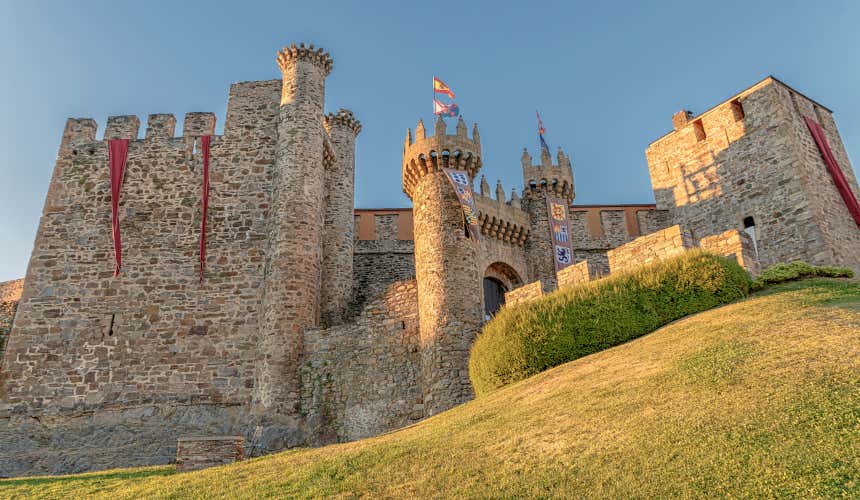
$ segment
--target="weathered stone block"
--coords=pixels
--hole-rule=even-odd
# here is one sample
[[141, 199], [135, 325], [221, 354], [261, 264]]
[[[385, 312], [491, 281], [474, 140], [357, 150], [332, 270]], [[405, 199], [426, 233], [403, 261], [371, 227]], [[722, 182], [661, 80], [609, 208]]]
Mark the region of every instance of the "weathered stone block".
[[181, 437], [177, 440], [176, 461], [176, 470], [184, 472], [232, 463], [244, 459], [244, 438], [240, 436], [218, 436], [216, 437]]

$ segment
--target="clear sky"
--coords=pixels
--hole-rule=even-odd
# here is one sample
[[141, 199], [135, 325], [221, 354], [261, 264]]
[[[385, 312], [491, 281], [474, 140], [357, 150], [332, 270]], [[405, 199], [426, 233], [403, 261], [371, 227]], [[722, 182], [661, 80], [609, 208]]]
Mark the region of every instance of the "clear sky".
[[681, 107], [700, 113], [771, 73], [834, 111], [850, 156], [860, 156], [860, 1], [761, 1], [567, 2], [321, 1], [89, 1], [0, 0], [0, 267], [0, 281], [24, 276], [66, 117], [95, 117], [102, 133], [107, 115], [130, 114], [174, 113], [179, 121], [189, 111], [215, 111], [222, 129], [230, 82], [279, 78], [274, 54], [280, 46], [302, 40], [324, 47], [334, 57], [334, 69], [327, 82], [327, 109], [351, 108], [364, 125], [357, 147], [356, 203], [358, 207], [408, 207], [400, 182], [400, 155], [405, 132], [420, 117], [431, 122], [431, 77], [436, 74], [452, 87], [465, 120], [479, 122], [486, 174], [491, 185], [501, 178], [507, 191], [521, 184], [519, 160], [523, 146], [538, 151], [534, 110], [541, 110], [552, 150], [560, 145], [572, 155], [578, 203], [652, 203], [644, 151], [649, 143], [671, 129], [671, 115]]

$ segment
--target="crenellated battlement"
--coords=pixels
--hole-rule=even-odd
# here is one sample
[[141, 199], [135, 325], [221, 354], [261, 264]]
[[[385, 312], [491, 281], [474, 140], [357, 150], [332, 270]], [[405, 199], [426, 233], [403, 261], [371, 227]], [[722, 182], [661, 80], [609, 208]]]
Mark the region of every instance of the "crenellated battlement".
[[307, 61], [312, 63], [319, 67], [323, 73], [323, 76], [329, 76], [333, 66], [333, 61], [330, 55], [321, 48], [315, 48], [313, 43], [306, 47], [304, 43], [297, 45], [294, 43], [288, 47], [284, 47], [277, 53], [277, 61], [282, 71], [293, 64], [297, 61]]
[[419, 119], [413, 138], [412, 130], [408, 129], [404, 145], [402, 176], [403, 190], [411, 198], [414, 187], [420, 178], [429, 173], [440, 171], [443, 168], [453, 168], [467, 171], [469, 175], [473, 180], [482, 165], [480, 141], [477, 124], [473, 124], [471, 139], [467, 135], [467, 127], [461, 116], [458, 121], [455, 134], [447, 134], [447, 126], [440, 115], [434, 126], [434, 135], [427, 137], [423, 121]]
[[[135, 141], [139, 140], [140, 119], [134, 115], [119, 115], [108, 117], [102, 139], [97, 139], [98, 126], [94, 119], [88, 118], [68, 118], [66, 124], [61, 145], [61, 151], [70, 147], [86, 144], [90, 144], [112, 139], [129, 139]], [[196, 138], [207, 135], [214, 135], [215, 129], [216, 117], [214, 113], [206, 112], [190, 112], [185, 115], [183, 126], [183, 135], [178, 138]], [[159, 141], [169, 139], [174, 139], [176, 120], [173, 114], [152, 114], [148, 116], [147, 125], [143, 141]]]
[[533, 164], [533, 159], [525, 147], [521, 159], [524, 184], [524, 196], [530, 196], [538, 193], [547, 192], [566, 199], [571, 202], [575, 196], [574, 184], [570, 157], [564, 153], [560, 146], [554, 164], [548, 150], [541, 150], [540, 164]]
[[361, 122], [355, 118], [353, 112], [347, 109], [340, 108], [337, 113], [329, 113], [324, 116], [324, 126], [329, 133], [330, 133], [332, 127], [343, 127], [353, 131], [356, 136], [361, 132], [362, 128]]

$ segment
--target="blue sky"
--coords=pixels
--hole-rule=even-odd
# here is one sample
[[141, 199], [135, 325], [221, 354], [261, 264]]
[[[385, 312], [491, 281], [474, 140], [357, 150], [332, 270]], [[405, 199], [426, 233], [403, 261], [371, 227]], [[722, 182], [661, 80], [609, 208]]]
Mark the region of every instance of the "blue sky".
[[534, 109], [541, 109], [551, 149], [561, 145], [572, 155], [578, 203], [640, 203], [653, 201], [644, 155], [648, 143], [671, 129], [671, 114], [683, 107], [699, 113], [771, 73], [834, 111], [850, 156], [857, 159], [860, 141], [860, 1], [676, 2], [527, 2], [337, 2], [313, 1], [243, 2], [20, 1], [0, 0], [0, 253], [0, 281], [24, 275], [66, 117], [94, 117], [102, 130], [108, 115], [125, 114], [174, 113], [179, 120], [188, 111], [214, 111], [222, 127], [230, 82], [278, 78], [275, 50], [294, 41], [310, 41], [328, 50], [336, 61], [327, 86], [327, 109], [350, 108], [365, 125], [357, 146], [356, 204], [360, 207], [409, 206], [400, 188], [400, 154], [406, 127], [413, 127], [419, 117], [431, 118], [431, 77], [435, 74], [452, 86], [465, 119], [480, 123], [485, 171], [492, 186], [500, 178], [507, 189], [521, 184], [519, 162], [522, 146], [537, 150]]

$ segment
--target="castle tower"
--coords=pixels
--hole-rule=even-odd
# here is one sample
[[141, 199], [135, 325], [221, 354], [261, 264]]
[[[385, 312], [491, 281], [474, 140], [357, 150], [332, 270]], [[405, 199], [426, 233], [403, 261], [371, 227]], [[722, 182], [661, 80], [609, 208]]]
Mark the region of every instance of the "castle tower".
[[[764, 267], [780, 262], [802, 260], [813, 264], [848, 266], [860, 272], [860, 223], [853, 217], [846, 198], [860, 198], [860, 189], [831, 110], [773, 77], [767, 78], [697, 116], [684, 110], [672, 116], [673, 130], [649, 145], [646, 152], [657, 208], [668, 211], [673, 222], [689, 229], [696, 240], [730, 230], [745, 231], [753, 240], [757, 260]], [[828, 166], [810, 126], [820, 127], [835, 164]], [[835, 181], [840, 170], [845, 183]]]
[[324, 125], [331, 139], [336, 157], [333, 164], [325, 172], [325, 225], [323, 239], [323, 252], [321, 313], [323, 325], [335, 325], [343, 322], [346, 309], [352, 296], [353, 276], [354, 218], [355, 139], [361, 130], [361, 125], [350, 110], [340, 109], [337, 114], [329, 113], [325, 118]]
[[557, 284], [547, 205], [547, 196], [564, 199], [569, 206], [575, 196], [572, 168], [569, 157], [559, 148], [557, 155], [557, 162], [553, 164], [549, 151], [542, 147], [540, 163], [533, 166], [531, 156], [525, 148], [521, 157], [524, 185], [522, 205], [529, 215], [531, 230], [525, 248], [529, 276], [533, 280], [541, 280], [544, 291], [554, 290]]
[[466, 171], [472, 180], [482, 165], [480, 143], [475, 126], [471, 140], [467, 137], [465, 124], [458, 125], [456, 135], [446, 135], [445, 121], [440, 117], [436, 123], [434, 136], [426, 137], [423, 122], [419, 121], [414, 138], [409, 130], [404, 146], [402, 177], [403, 189], [413, 202], [415, 246], [415, 264], [418, 289], [419, 323], [421, 346], [421, 373], [425, 415], [432, 415], [472, 398], [472, 391], [467, 370], [469, 350], [481, 320], [481, 278], [475, 263], [476, 245], [466, 234], [462, 210], [457, 196], [441, 168], [453, 168]]
[[323, 115], [325, 79], [332, 69], [332, 58], [321, 49], [302, 45], [286, 47], [278, 53], [277, 60], [283, 76], [273, 177], [273, 189], [269, 211], [266, 271], [260, 321], [259, 362], [254, 398], [257, 409], [265, 412], [267, 416], [288, 416], [287, 425], [294, 424], [290, 419], [298, 418], [300, 388], [299, 367], [305, 329], [318, 323], [322, 254], [322, 230], [324, 219], [324, 144]]

